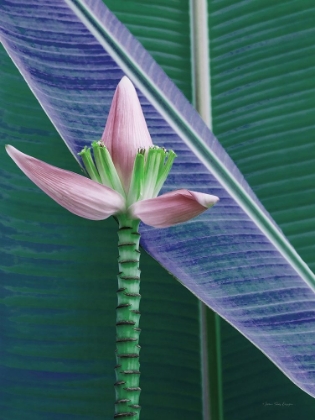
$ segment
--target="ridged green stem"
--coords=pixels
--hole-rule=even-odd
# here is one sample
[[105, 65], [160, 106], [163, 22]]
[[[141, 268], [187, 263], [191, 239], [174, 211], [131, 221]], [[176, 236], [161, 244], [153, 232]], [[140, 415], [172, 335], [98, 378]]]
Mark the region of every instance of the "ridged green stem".
[[119, 254], [118, 265], [119, 263], [118, 286], [118, 304], [116, 312], [116, 354], [117, 364], [115, 368], [116, 374], [115, 392], [116, 396], [115, 409], [115, 414], [114, 418], [131, 418], [137, 420], [140, 418], [140, 412], [139, 399], [141, 390], [139, 387], [140, 373], [139, 354], [140, 350], [139, 341], [140, 330], [139, 325], [140, 314], [139, 307], [141, 296], [139, 293], [140, 287], [140, 277], [139, 262], [140, 256], [139, 245], [140, 235], [138, 231], [139, 224], [139, 220], [131, 220], [124, 216], [119, 216], [118, 244]]

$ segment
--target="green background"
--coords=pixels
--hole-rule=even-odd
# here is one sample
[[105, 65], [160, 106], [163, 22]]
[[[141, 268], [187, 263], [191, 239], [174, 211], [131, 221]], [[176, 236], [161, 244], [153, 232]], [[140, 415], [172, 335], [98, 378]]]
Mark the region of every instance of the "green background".
[[[113, 220], [94, 222], [78, 218], [55, 204], [22, 175], [2, 149], [1, 154], [1, 303], [1, 374], [6, 385], [1, 394], [0, 409], [4, 420], [68, 419], [89, 420], [112, 418], [116, 288], [116, 225]], [[312, 1], [249, 1], [239, 2], [209, 1], [209, 35], [213, 126], [215, 134], [237, 164], [258, 196], [305, 261], [314, 269], [314, 184], [314, 144], [312, 134], [314, 122], [314, 5]], [[143, 252], [142, 261], [141, 375], [143, 418], [153, 420], [162, 418], [173, 420], [202, 419], [199, 302]], [[315, 411], [314, 400], [295, 386], [256, 348], [225, 322], [220, 321], [224, 418], [228, 420], [311, 418]], [[193, 98], [189, 4], [187, 0], [131, 1], [120, 2], [105, 0], [107, 5], [149, 51], [191, 102]], [[1, 137], [23, 151], [60, 167], [80, 173], [80, 170], [27, 86], [2, 49], [0, 67]], [[282, 402], [293, 405], [280, 406]]]

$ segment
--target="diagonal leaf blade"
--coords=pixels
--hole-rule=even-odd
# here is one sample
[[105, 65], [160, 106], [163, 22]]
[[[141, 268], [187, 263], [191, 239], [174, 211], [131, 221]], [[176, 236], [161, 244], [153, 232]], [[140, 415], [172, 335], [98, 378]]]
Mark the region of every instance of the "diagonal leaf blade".
[[[4, 5], [3, 43], [68, 145], [75, 153], [82, 144], [100, 136], [102, 104], [109, 105], [112, 91], [123, 73], [90, 33], [97, 35], [97, 40], [110, 50], [117, 62], [142, 91], [141, 99], [154, 141], [168, 148], [173, 148], [179, 156], [174, 172], [167, 185], [167, 189], [178, 187], [193, 188], [218, 195], [221, 201], [217, 208], [187, 225], [161, 231], [143, 228], [143, 243], [147, 250], [194, 293], [238, 329], [267, 355], [301, 388], [314, 395], [314, 376], [311, 368], [313, 355], [314, 331], [313, 309], [314, 301], [314, 276], [289, 244], [261, 206], [235, 166], [188, 103], [141, 47], [100, 2], [70, 1], [66, 2], [75, 10], [78, 18], [62, 2], [46, 3], [35, 10], [30, 2], [22, 13], [13, 14], [14, 5]], [[59, 25], [58, 35], [62, 40], [57, 48], [53, 47], [49, 29], [57, 21]], [[80, 78], [76, 78], [79, 59], [87, 64], [80, 71]], [[36, 29], [25, 34], [23, 29], [31, 27], [36, 15]], [[106, 69], [106, 82], [100, 74], [100, 69]], [[91, 99], [91, 93], [97, 85], [97, 91]], [[56, 67], [47, 66], [53, 61]], [[77, 36], [73, 43], [73, 32]], [[69, 50], [73, 54], [69, 61]], [[180, 138], [189, 145], [189, 149]]]

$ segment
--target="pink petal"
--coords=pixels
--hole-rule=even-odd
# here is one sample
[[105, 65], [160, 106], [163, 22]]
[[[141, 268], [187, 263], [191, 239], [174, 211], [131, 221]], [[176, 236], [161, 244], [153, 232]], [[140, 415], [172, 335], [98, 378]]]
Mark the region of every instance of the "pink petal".
[[202, 193], [182, 189], [164, 194], [158, 197], [137, 202], [130, 206], [129, 210], [132, 216], [141, 220], [145, 223], [154, 227], [162, 228], [167, 227], [190, 220], [203, 212], [215, 204], [219, 199], [218, 197]]
[[101, 139], [110, 152], [114, 164], [120, 177], [126, 192], [128, 192], [135, 157], [139, 148], [143, 148], [147, 149], [153, 145], [142, 111], [140, 103], [135, 89], [132, 83], [127, 77], [123, 77], [116, 89], [112, 102], [106, 126]]
[[7, 152], [21, 170], [40, 188], [55, 201], [71, 212], [81, 217], [93, 220], [102, 220], [124, 209], [124, 199], [119, 193], [107, 187], [78, 174], [55, 167], [21, 152], [12, 146], [6, 146]]

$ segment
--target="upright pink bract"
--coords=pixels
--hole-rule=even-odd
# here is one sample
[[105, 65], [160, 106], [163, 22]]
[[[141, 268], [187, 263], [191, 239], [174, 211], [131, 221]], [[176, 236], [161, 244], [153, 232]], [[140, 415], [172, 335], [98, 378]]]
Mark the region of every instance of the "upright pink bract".
[[126, 192], [128, 192], [135, 157], [139, 148], [147, 149], [153, 145], [141, 107], [136, 91], [132, 83], [127, 77], [123, 77], [116, 89], [112, 102], [107, 122], [101, 139], [110, 152], [114, 164]]

